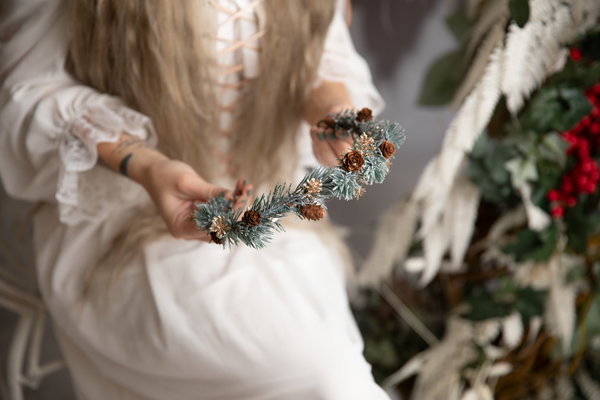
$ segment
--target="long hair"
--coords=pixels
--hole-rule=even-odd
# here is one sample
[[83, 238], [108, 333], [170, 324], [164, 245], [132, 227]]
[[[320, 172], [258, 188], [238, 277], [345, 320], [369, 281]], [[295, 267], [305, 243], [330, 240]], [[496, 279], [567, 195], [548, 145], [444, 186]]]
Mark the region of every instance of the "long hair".
[[[188, 163], [202, 176], [209, 181], [215, 177], [210, 167], [215, 161], [215, 143], [219, 133], [218, 114], [213, 73], [210, 66], [212, 45], [206, 34], [211, 28], [211, 11], [205, 1], [196, 0], [70, 0], [70, 44], [67, 62], [68, 71], [77, 79], [103, 93], [119, 96], [128, 106], [150, 117], [157, 131], [160, 150], [168, 156]], [[322, 52], [324, 39], [334, 11], [334, 0], [264, 0], [267, 34], [261, 39], [260, 76], [244, 86], [242, 100], [237, 109], [237, 129], [232, 133], [234, 178], [247, 177], [256, 187], [285, 177], [291, 170], [290, 155], [294, 154], [296, 137]], [[117, 237], [99, 265], [121, 265], [145, 244], [166, 231], [155, 210], [146, 209]]]

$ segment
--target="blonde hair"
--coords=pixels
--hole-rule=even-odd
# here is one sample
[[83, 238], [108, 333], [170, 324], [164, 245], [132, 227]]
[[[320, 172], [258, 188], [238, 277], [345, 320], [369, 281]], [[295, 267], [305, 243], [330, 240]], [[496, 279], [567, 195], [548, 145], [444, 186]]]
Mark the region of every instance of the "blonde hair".
[[[159, 150], [172, 158], [186, 162], [207, 180], [213, 179], [214, 145], [219, 132], [217, 107], [209, 54], [201, 31], [206, 13], [205, 2], [196, 0], [70, 0], [70, 42], [67, 67], [75, 78], [101, 92], [118, 96], [130, 107], [147, 115], [152, 119], [159, 138]], [[237, 109], [238, 128], [232, 134], [234, 152], [233, 171], [241, 171], [256, 186], [283, 178], [290, 170], [289, 155], [294, 154], [296, 137], [322, 52], [324, 38], [334, 12], [334, 0], [264, 0], [267, 34], [261, 39], [260, 76], [244, 86], [242, 100]], [[139, 212], [137, 218], [119, 235], [98, 266], [124, 265], [126, 260], [166, 230], [155, 211], [147, 209]]]

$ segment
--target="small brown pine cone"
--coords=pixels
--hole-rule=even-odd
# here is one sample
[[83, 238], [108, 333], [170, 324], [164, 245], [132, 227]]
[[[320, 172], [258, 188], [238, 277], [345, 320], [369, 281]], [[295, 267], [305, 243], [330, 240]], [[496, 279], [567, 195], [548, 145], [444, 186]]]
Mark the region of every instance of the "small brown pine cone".
[[349, 172], [356, 172], [360, 170], [364, 164], [364, 157], [359, 151], [355, 150], [346, 153], [342, 159], [342, 164], [344, 169]]
[[356, 120], [359, 122], [364, 122], [369, 121], [372, 117], [372, 110], [368, 108], [364, 107], [366, 108], [361, 109], [357, 114]]
[[221, 238], [219, 238], [215, 232], [210, 232], [211, 240], [213, 242], [218, 245], [224, 244]]
[[383, 141], [379, 147], [384, 158], [389, 159], [395, 152], [395, 148], [393, 144], [391, 142], [387, 141]]
[[305, 218], [312, 221], [317, 221], [325, 217], [325, 211], [321, 205], [315, 204], [309, 204], [301, 207], [300, 214]]
[[256, 226], [260, 225], [261, 217], [260, 213], [254, 210], [246, 210], [243, 215], [242, 219], [247, 225], [252, 226]]

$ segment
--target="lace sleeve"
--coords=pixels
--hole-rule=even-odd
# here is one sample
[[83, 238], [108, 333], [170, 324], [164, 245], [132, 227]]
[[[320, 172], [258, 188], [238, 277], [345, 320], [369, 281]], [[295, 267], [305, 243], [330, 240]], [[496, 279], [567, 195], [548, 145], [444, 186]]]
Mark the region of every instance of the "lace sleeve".
[[155, 144], [156, 136], [149, 118], [124, 106], [116, 99], [101, 95], [99, 100], [88, 105], [68, 120], [64, 136], [60, 142], [59, 151], [61, 165], [56, 198], [58, 205], [60, 221], [72, 226], [83, 221], [102, 217], [114, 207], [139, 197], [143, 189], [130, 180], [102, 167], [96, 167], [98, 160], [96, 145], [103, 142], [116, 142], [123, 132]]
[[338, 1], [338, 5], [326, 37], [323, 54], [319, 66], [316, 87], [323, 81], [344, 83], [351, 102], [355, 107], [369, 107], [377, 114], [383, 110], [385, 103], [374, 86], [368, 65], [364, 59], [356, 52], [344, 18], [343, 2]]

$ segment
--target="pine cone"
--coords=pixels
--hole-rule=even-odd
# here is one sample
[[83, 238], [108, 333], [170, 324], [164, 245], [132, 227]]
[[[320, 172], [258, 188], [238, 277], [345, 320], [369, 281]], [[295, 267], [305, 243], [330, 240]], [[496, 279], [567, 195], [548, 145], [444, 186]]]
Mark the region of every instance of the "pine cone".
[[356, 172], [360, 170], [364, 164], [364, 157], [359, 151], [355, 150], [349, 152], [345, 154], [342, 160], [343, 169], [349, 172]]
[[305, 218], [312, 221], [317, 221], [325, 217], [325, 211], [321, 205], [315, 204], [308, 204], [303, 206], [302, 206], [300, 210], [300, 214]]
[[356, 120], [359, 122], [364, 122], [369, 121], [372, 117], [372, 110], [366, 107], [362, 109], [357, 113], [357, 115]]
[[223, 244], [223, 243], [222, 239], [217, 236], [216, 232], [210, 232], [211, 241], [219, 245]]
[[387, 141], [383, 141], [379, 147], [384, 158], [389, 159], [395, 152], [395, 148], [393, 144], [391, 142]]
[[242, 219], [247, 225], [252, 226], [256, 226], [260, 225], [261, 217], [260, 213], [254, 210], [246, 210], [243, 215]]

